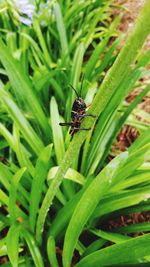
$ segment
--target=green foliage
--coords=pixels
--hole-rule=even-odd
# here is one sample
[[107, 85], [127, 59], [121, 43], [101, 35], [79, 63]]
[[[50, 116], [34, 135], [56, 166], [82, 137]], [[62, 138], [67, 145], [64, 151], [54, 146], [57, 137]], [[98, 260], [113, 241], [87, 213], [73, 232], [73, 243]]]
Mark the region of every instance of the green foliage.
[[48, 145], [48, 146], [44, 148], [44, 149], [41, 153], [37, 161], [35, 168], [35, 172], [34, 177], [32, 183], [31, 193], [30, 198], [30, 214], [29, 218], [32, 231], [34, 232], [35, 225], [36, 221], [36, 217], [38, 210], [39, 205], [42, 193], [42, 192], [44, 189], [44, 181], [47, 175], [48, 170], [49, 166], [49, 161], [51, 153], [52, 147], [52, 145]]
[[[28, 26], [21, 22], [22, 14], [11, 0], [0, 2], [0, 24], [1, 28], [0, 53], [0, 161], [0, 230], [3, 234], [0, 243], [0, 256], [8, 256], [8, 262], [3, 266], [32, 266], [41, 267], [50, 265], [54, 267], [60, 266], [60, 253], [62, 257], [63, 267], [78, 266], [98, 266], [149, 263], [150, 259], [149, 249], [150, 237], [148, 233], [134, 239], [127, 234], [150, 231], [150, 226], [148, 222], [127, 226], [118, 227], [112, 232], [103, 229], [103, 225], [107, 222], [108, 218], [115, 218], [116, 214], [122, 215], [150, 210], [150, 183], [149, 179], [150, 169], [149, 157], [150, 153], [150, 115], [137, 106], [150, 90], [150, 86], [146, 85], [136, 98], [130, 103], [126, 102], [126, 97], [133, 89], [141, 87], [143, 78], [150, 73], [145, 70], [150, 60], [150, 51], [144, 51], [142, 47], [150, 31], [150, 0], [146, 1], [145, 5], [119, 54], [118, 50], [123, 37], [118, 33], [117, 28], [121, 18], [117, 16], [112, 21], [111, 14], [113, 7], [113, 1], [97, 0], [78, 1], [72, 0], [46, 1], [32, 1], [34, 8], [34, 17], [25, 17], [31, 20]], [[70, 121], [72, 104], [76, 96], [74, 91], [69, 87], [70, 83], [79, 94], [83, 78], [83, 85], [82, 96], [90, 107], [86, 113], [94, 114], [95, 118], [85, 118], [81, 126], [92, 129], [89, 131], [79, 131], [72, 139], [66, 127], [60, 128], [59, 122]], [[124, 152], [119, 151], [112, 153], [112, 145], [116, 142], [117, 135], [125, 124], [133, 125], [141, 134], [136, 141]], [[78, 262], [74, 262], [75, 248], [79, 254]], [[108, 158], [110, 154], [115, 158], [110, 163]], [[85, 231], [88, 238], [88, 243], [84, 238]], [[142, 117], [141, 121], [137, 120], [136, 115]], [[114, 244], [108, 246], [110, 241]]]
[[48, 239], [47, 246], [47, 252], [49, 260], [52, 266], [57, 267], [59, 266], [57, 261], [56, 254], [55, 242], [53, 237], [51, 235]]
[[17, 227], [14, 225], [12, 225], [9, 229], [9, 231], [7, 235], [7, 239], [6, 242], [7, 246], [7, 250], [8, 256], [12, 265], [12, 266], [16, 267], [18, 266], [18, 262], [19, 246], [19, 239], [20, 231], [19, 226]]
[[95, 252], [88, 256], [84, 259], [78, 264], [75, 266], [80, 267], [85, 266], [90, 267], [95, 266], [97, 267], [101, 265], [102, 266], [109, 266], [109, 264], [115, 264], [128, 263], [132, 264], [130, 266], [135, 263], [139, 265], [138, 263], [140, 263], [140, 258], [149, 255], [148, 247], [150, 240], [149, 242], [150, 234], [143, 235], [144, 236], [132, 239], [128, 241], [122, 242], [119, 244], [114, 245], [110, 247], [103, 249], [100, 251]]

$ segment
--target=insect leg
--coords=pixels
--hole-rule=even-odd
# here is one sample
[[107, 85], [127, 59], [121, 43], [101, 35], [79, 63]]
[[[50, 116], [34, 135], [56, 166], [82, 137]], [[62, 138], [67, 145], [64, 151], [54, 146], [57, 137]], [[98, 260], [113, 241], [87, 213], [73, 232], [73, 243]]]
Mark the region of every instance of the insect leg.
[[91, 129], [92, 128], [80, 128], [74, 127], [74, 130], [87, 130], [87, 131]]
[[90, 117], [96, 118], [96, 116], [92, 114], [84, 114], [83, 117], [89, 116]]
[[82, 119], [85, 117], [91, 117], [96, 118], [96, 116], [92, 114], [84, 114], [80, 115], [77, 115]]
[[63, 123], [59, 123], [60, 126], [72, 126], [74, 124], [71, 122], [67, 122]]
[[77, 132], [81, 130], [85, 130], [88, 131], [92, 128], [85, 128], [75, 127], [73, 126], [70, 131], [69, 133], [70, 133], [72, 137], [76, 132]]
[[78, 130], [87, 130], [88, 131], [92, 129], [90, 128], [81, 128]]

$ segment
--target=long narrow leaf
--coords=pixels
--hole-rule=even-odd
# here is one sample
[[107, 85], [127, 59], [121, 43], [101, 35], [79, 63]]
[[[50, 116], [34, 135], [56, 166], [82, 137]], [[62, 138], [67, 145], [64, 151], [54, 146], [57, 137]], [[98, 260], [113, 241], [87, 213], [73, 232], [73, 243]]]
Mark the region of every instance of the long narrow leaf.
[[22, 229], [21, 236], [22, 234], [22, 236], [25, 240], [27, 244], [33, 260], [36, 267], [44, 267], [44, 265], [42, 257], [38, 247], [37, 246], [37, 245], [33, 237], [26, 229]]
[[[66, 179], [70, 180], [74, 182], [76, 182], [82, 185], [86, 182], [85, 181], [84, 175], [83, 177], [80, 173], [75, 170], [71, 168], [69, 168], [66, 173], [64, 177]], [[55, 176], [59, 167], [57, 165], [56, 167], [52, 167], [49, 171], [47, 179], [48, 183], [49, 183], [50, 180], [55, 178]]]
[[116, 175], [121, 166], [124, 164], [127, 159], [128, 155], [129, 154], [125, 152], [118, 157], [116, 158], [107, 165], [102, 171], [94, 180], [85, 192], [80, 200], [77, 205], [73, 214], [66, 232], [64, 244], [63, 255], [63, 262], [65, 267], [66, 267], [70, 266], [71, 258], [79, 236], [82, 230], [84, 225], [87, 221], [99, 202], [103, 195], [108, 189], [112, 183], [114, 178], [116, 178]]
[[59, 3], [55, 3], [54, 6], [54, 11], [56, 19], [57, 27], [59, 34], [61, 45], [62, 51], [62, 55], [66, 56], [67, 54], [68, 56], [68, 45], [66, 33], [64, 25], [63, 18], [61, 12], [60, 6]]
[[37, 155], [38, 155], [43, 147], [43, 143], [42, 142], [33, 129], [29, 123], [26, 119], [21, 111], [13, 100], [10, 96], [5, 90], [1, 88], [0, 91], [1, 96], [1, 100], [4, 103], [7, 110], [12, 118], [15, 122], [18, 127], [26, 140], [30, 145]]
[[53, 137], [54, 143], [54, 147], [57, 160], [58, 165], [60, 164], [63, 158], [65, 151], [63, 136], [62, 129], [59, 125], [59, 119], [58, 106], [54, 97], [52, 97], [51, 100], [50, 104], [51, 122]]
[[51, 266], [55, 267], [59, 267], [56, 256], [55, 240], [54, 239], [51, 235], [48, 239], [47, 246], [47, 252], [49, 260], [51, 264]]
[[30, 224], [32, 231], [34, 231], [34, 229], [36, 221], [36, 216], [38, 211], [39, 205], [41, 199], [41, 195], [44, 188], [44, 182], [46, 178], [49, 166], [50, 155], [52, 150], [52, 145], [49, 145], [42, 151], [37, 161], [35, 169], [35, 174], [33, 178], [31, 193], [30, 200], [30, 214], [29, 218]]
[[26, 169], [27, 168], [23, 168], [21, 169], [17, 172], [15, 174], [12, 178], [10, 190], [9, 195], [9, 204], [8, 208], [10, 216], [11, 222], [14, 223], [15, 223], [15, 222], [17, 218], [17, 209], [16, 205], [17, 197], [17, 191], [19, 182]]
[[7, 250], [8, 256], [13, 267], [18, 267], [18, 262], [19, 246], [19, 238], [20, 230], [21, 230], [19, 226], [12, 225], [9, 230], [7, 236], [6, 242], [7, 246]]
[[50, 131], [48, 123], [48, 120], [45, 115], [37, 98], [29, 80], [25, 73], [21, 72], [19, 63], [15, 61], [13, 57], [11, 55], [8, 49], [0, 39], [0, 51], [1, 51], [0, 55], [0, 59], [5, 67], [12, 85], [18, 94], [22, 95], [24, 97], [24, 101], [26, 100], [27, 103], [34, 116], [37, 120], [41, 126], [47, 138], [50, 136], [49, 131]]
[[[131, 239], [128, 241], [118, 244], [109, 247], [93, 253], [82, 260], [76, 265], [74, 266], [79, 267], [89, 267], [110, 266], [117, 265], [117, 263], [120, 267], [122, 263], [128, 263], [133, 264], [131, 263], [136, 263], [138, 264], [139, 260], [138, 259], [142, 258], [149, 255], [150, 235], [150, 234], [148, 234], [141, 237]], [[136, 265], [136, 266], [140, 266], [140, 265]]]

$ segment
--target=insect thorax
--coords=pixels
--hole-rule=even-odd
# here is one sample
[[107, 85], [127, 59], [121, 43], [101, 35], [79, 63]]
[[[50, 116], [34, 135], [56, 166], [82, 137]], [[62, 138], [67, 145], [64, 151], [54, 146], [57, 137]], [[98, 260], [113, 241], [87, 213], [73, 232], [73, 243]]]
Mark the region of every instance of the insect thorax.
[[79, 97], [79, 98], [76, 99], [73, 104], [72, 109], [73, 111], [80, 112], [81, 110], [85, 110], [86, 109], [86, 105], [83, 99]]

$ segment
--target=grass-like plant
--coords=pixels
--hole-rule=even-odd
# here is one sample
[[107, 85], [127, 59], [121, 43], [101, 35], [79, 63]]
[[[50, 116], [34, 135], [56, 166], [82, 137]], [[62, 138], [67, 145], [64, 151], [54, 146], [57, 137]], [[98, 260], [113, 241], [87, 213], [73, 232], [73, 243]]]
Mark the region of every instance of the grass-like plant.
[[[111, 20], [112, 1], [69, 1], [49, 1], [46, 5], [41, 1], [33, 1], [32, 8], [34, 12], [34, 17], [24, 17], [19, 7], [11, 1], [7, 0], [0, 4], [1, 17], [0, 21], [1, 29], [0, 52], [1, 67], [0, 100], [0, 153], [2, 161], [0, 165], [0, 202], [1, 206], [0, 221], [0, 229], [2, 236], [0, 243], [0, 256], [8, 256], [5, 266], [34, 266], [38, 267], [49, 266], [55, 267], [62, 266], [67, 267], [71, 266], [84, 267], [114, 266], [123, 264], [140, 266], [140, 263], [149, 263], [150, 259], [149, 255], [150, 233], [134, 238], [126, 234], [150, 231], [150, 222], [116, 228], [114, 232], [107, 231], [102, 228], [109, 218], [113, 219], [118, 214], [127, 214], [149, 210], [150, 186], [149, 178], [150, 170], [150, 165], [148, 161], [150, 154], [150, 132], [149, 123], [136, 122], [134, 115], [138, 112], [137, 106], [150, 89], [148, 84], [130, 104], [125, 101], [126, 96], [136, 87], [140, 86], [150, 59], [150, 51], [143, 52], [142, 47], [150, 31], [150, 0], [147, 0], [119, 55], [117, 53], [121, 38], [116, 29], [121, 17]], [[71, 139], [68, 129], [59, 127], [59, 122], [69, 121], [70, 117], [72, 104], [76, 96], [74, 91], [69, 88], [70, 84], [79, 90], [84, 73], [82, 96], [87, 104], [92, 104], [87, 112], [94, 114], [96, 118], [87, 118], [83, 120], [82, 126], [92, 130], [86, 131], [80, 131]], [[141, 136], [124, 152], [120, 153], [109, 162], [108, 157], [111, 152], [111, 147], [123, 125], [130, 121], [138, 130]], [[145, 111], [146, 122], [150, 121], [149, 116]]]

